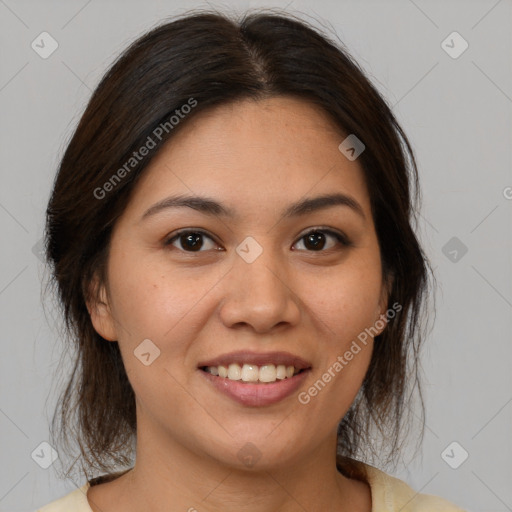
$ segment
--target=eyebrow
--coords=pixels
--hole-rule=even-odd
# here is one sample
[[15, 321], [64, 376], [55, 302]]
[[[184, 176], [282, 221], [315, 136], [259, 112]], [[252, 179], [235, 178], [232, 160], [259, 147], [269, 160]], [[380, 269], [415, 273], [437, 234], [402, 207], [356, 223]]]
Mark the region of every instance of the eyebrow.
[[[143, 220], [160, 212], [169, 208], [186, 207], [190, 208], [210, 216], [230, 218], [232, 219], [237, 218], [236, 211], [222, 204], [211, 198], [198, 196], [177, 195], [168, 197], [158, 202], [145, 211], [141, 218]], [[345, 206], [351, 209], [366, 220], [366, 216], [362, 207], [354, 198], [348, 195], [340, 193], [335, 193], [304, 199], [292, 204], [282, 212], [282, 218], [291, 218], [300, 216], [335, 206]]]

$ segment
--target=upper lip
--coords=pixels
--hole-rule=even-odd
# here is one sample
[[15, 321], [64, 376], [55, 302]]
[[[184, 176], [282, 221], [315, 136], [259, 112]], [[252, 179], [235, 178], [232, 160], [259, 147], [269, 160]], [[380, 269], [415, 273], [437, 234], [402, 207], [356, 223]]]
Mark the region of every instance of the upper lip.
[[281, 351], [277, 352], [270, 352], [260, 353], [248, 351], [239, 351], [221, 355], [212, 359], [203, 361], [198, 364], [199, 368], [210, 366], [229, 366], [229, 364], [236, 363], [240, 365], [245, 364], [252, 364], [258, 366], [262, 366], [268, 364], [292, 366], [300, 370], [310, 368], [311, 364], [299, 356], [286, 352]]

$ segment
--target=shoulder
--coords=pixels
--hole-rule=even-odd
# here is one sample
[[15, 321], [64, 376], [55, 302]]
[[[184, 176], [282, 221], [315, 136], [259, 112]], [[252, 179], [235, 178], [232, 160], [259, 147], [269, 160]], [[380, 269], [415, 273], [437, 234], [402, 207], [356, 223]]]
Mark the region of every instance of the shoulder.
[[88, 481], [87, 483], [66, 495], [49, 503], [36, 511], [37, 512], [92, 512], [87, 499], [87, 491], [90, 485]]
[[114, 473], [98, 476], [89, 480], [81, 487], [64, 496], [49, 503], [36, 511], [37, 512], [93, 512], [89, 504], [87, 497], [87, 493], [90, 487], [95, 485], [109, 482], [114, 480], [131, 470], [133, 468], [129, 468]]
[[371, 489], [373, 505], [372, 512], [393, 512], [397, 511], [406, 512], [465, 512], [463, 509], [448, 501], [440, 497], [428, 494], [422, 494], [417, 492], [413, 489], [405, 482], [382, 471], [372, 466], [361, 463]]

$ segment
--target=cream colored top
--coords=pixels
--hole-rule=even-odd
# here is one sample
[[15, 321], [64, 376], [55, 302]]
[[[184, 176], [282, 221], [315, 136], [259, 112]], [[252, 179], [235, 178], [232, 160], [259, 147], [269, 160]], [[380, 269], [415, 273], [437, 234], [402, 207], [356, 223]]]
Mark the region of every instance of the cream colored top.
[[[397, 479], [370, 465], [363, 464], [371, 490], [372, 506], [371, 512], [468, 512], [437, 496], [416, 493], [411, 487], [401, 480]], [[91, 483], [87, 482], [83, 486], [37, 510], [37, 512], [92, 512], [88, 502], [86, 494]]]

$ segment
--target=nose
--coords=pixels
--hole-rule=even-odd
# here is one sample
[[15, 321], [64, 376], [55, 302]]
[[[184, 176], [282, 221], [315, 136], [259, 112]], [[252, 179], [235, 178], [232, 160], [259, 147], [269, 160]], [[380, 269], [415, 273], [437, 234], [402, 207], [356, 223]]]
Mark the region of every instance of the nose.
[[267, 333], [273, 330], [297, 325], [301, 316], [300, 299], [293, 290], [293, 283], [285, 267], [285, 263], [272, 256], [271, 250], [266, 250], [253, 262], [249, 263], [237, 255], [231, 270], [223, 281], [223, 298], [220, 308], [220, 317], [226, 327], [241, 329], [245, 328], [258, 333]]

